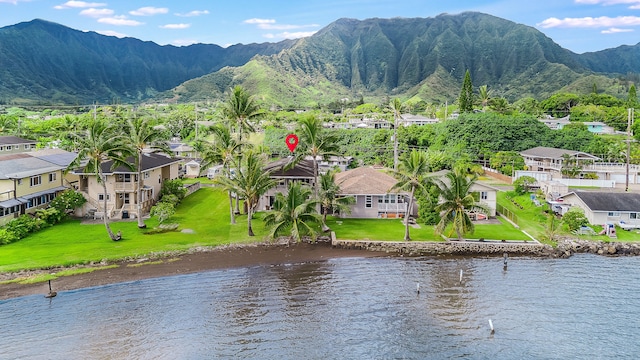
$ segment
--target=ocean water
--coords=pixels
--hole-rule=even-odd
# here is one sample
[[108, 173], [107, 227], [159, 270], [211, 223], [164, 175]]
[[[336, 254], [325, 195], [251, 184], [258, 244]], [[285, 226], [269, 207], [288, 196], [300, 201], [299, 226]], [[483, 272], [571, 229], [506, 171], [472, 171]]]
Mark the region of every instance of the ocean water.
[[[511, 258], [505, 272], [502, 258], [345, 258], [316, 262], [219, 270], [61, 292], [51, 300], [38, 295], [0, 301], [0, 359], [383, 359], [638, 359], [640, 353], [640, 257], [611, 258], [591, 255], [579, 255], [565, 259]], [[491, 332], [489, 319], [496, 332]]]

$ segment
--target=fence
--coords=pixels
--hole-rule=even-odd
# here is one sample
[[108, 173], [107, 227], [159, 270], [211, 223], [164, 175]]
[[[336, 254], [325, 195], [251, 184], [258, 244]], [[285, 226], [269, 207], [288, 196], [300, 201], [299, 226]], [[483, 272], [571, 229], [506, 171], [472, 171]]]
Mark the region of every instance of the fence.
[[196, 182], [192, 184], [184, 185], [184, 186], [187, 190], [187, 196], [200, 189], [201, 188], [201, 184], [200, 182]]
[[514, 223], [514, 224], [519, 225], [519, 220], [517, 216], [514, 213], [503, 206], [499, 204], [496, 204], [496, 211]]
[[508, 183], [511, 184], [513, 180], [511, 176], [505, 175], [500, 173], [496, 170], [488, 167], [483, 167], [481, 168], [485, 171], [485, 175], [489, 176], [494, 178]]

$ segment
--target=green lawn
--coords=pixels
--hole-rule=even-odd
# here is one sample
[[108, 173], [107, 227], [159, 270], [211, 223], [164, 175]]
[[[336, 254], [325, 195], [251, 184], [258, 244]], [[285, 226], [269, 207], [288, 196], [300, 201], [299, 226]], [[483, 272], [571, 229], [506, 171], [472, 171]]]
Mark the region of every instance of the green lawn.
[[498, 203], [517, 215], [517, 224], [520, 228], [539, 240], [543, 240], [544, 236], [547, 214], [544, 213], [545, 206], [536, 206], [531, 200], [529, 194], [518, 196], [514, 198], [517, 204], [521, 205], [523, 209], [518, 208], [516, 205], [507, 199], [506, 192], [501, 191], [497, 193], [497, 199]]
[[[401, 220], [397, 219], [351, 219], [329, 218], [327, 222], [328, 226], [336, 233], [336, 237], [340, 239], [360, 240], [403, 241], [405, 228]], [[473, 239], [481, 239], [479, 238], [502, 240], [500, 239], [513, 240], [530, 240], [530, 238], [503, 219], [499, 219], [501, 224], [479, 224], [475, 226], [475, 232], [472, 234], [466, 234], [464, 238]], [[416, 228], [410, 227], [410, 236], [413, 241], [443, 241], [442, 237], [435, 235], [434, 230], [434, 226], [419, 224], [420, 228]], [[456, 237], [455, 232], [447, 229], [444, 234], [449, 237]]]
[[[103, 224], [82, 225], [79, 220], [70, 220], [39, 232], [12, 244], [0, 246], [0, 272], [9, 272], [24, 269], [37, 269], [88, 263], [139, 256], [156, 252], [183, 250], [198, 246], [213, 246], [232, 243], [257, 241], [262, 240], [266, 233], [259, 213], [254, 219], [253, 226], [256, 236], [252, 238], [247, 235], [246, 215], [238, 216], [236, 226], [230, 226], [227, 194], [212, 188], [204, 188], [187, 197], [179, 206], [177, 213], [168, 222], [179, 223], [178, 231], [152, 234], [145, 234], [148, 230], [138, 230], [136, 221], [126, 222], [112, 222], [111, 226], [114, 232], [122, 231], [123, 240], [116, 242], [110, 241]], [[149, 229], [157, 225], [157, 220], [145, 220]], [[181, 229], [192, 229], [194, 233], [181, 233]]]

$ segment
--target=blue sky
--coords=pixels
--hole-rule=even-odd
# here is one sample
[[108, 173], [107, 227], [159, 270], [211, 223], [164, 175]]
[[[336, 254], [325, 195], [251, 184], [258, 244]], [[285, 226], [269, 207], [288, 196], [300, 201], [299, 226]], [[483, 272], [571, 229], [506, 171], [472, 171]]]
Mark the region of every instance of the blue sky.
[[466, 0], [456, 1], [428, 0], [310, 0], [298, 1], [240, 0], [222, 1], [188, 0], [177, 1], [161, 0], [96, 1], [58, 0], [0, 0], [0, 27], [39, 18], [59, 23], [75, 29], [122, 37], [127, 36], [164, 45], [170, 44], [181, 46], [196, 43], [217, 44], [223, 46], [239, 43], [270, 42], [310, 35], [339, 18], [354, 18], [433, 17], [443, 13], [455, 14], [466, 11], [479, 11], [537, 28], [563, 47], [578, 53], [601, 50], [622, 45], [634, 45], [640, 42], [640, 0]]

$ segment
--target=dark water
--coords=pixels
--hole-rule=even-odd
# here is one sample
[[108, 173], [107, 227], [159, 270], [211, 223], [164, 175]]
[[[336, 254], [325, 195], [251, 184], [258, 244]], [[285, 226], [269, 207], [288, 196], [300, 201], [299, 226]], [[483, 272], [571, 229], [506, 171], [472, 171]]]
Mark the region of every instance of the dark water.
[[[202, 359], [219, 358], [242, 359], [636, 359], [640, 357], [640, 258], [610, 258], [584, 255], [562, 260], [510, 258], [508, 271], [503, 271], [501, 258], [479, 259], [337, 259], [323, 262], [224, 270], [105, 286], [60, 293], [51, 302], [40, 295], [0, 301], [0, 359]], [[493, 322], [496, 334], [490, 334], [489, 319]], [[419, 281], [421, 292], [415, 293]]]

